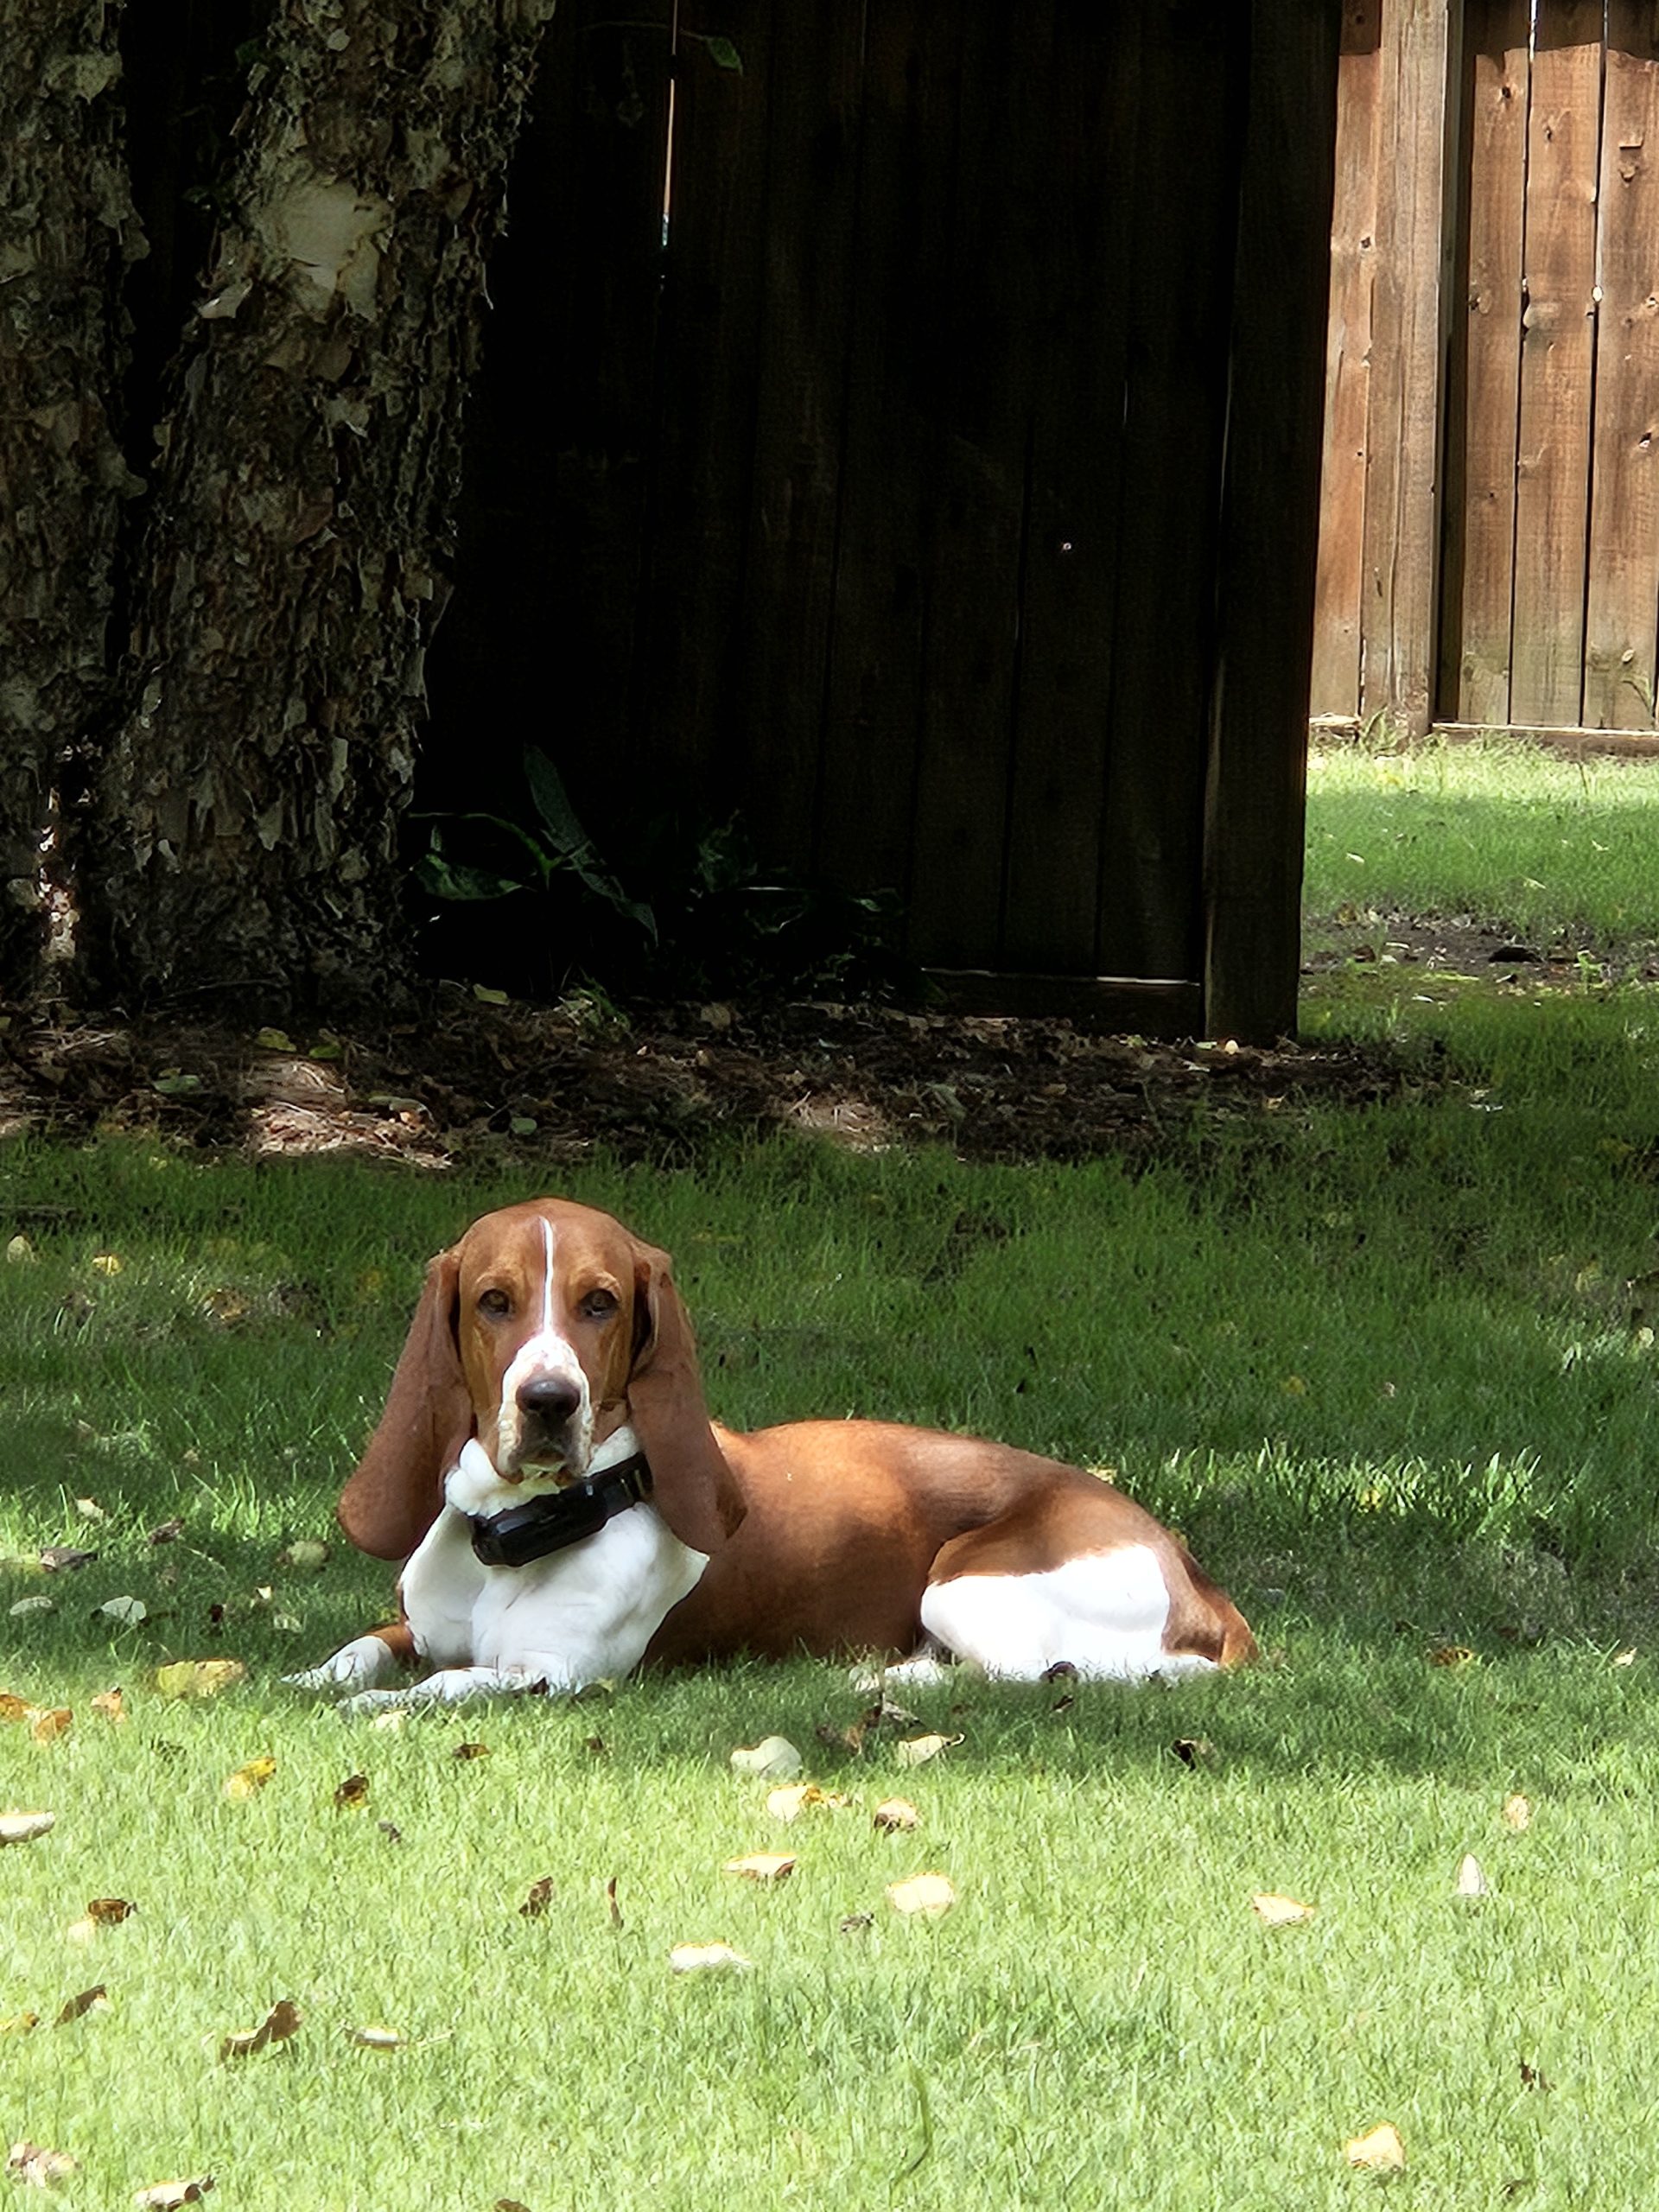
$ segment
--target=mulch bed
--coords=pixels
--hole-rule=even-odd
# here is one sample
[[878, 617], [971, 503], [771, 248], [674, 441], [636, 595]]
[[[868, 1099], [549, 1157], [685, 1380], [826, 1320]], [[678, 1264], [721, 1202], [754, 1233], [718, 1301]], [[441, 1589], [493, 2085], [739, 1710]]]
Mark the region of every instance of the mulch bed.
[[116, 1022], [49, 1007], [13, 1008], [0, 1037], [0, 1133], [27, 1128], [74, 1135], [102, 1129], [159, 1133], [175, 1141], [275, 1156], [349, 1150], [429, 1167], [521, 1152], [528, 1159], [573, 1160], [597, 1148], [621, 1160], [688, 1160], [728, 1137], [793, 1128], [864, 1151], [929, 1141], [975, 1160], [1072, 1160], [1105, 1154], [1150, 1154], [1186, 1136], [1194, 1118], [1271, 1117], [1318, 1100], [1359, 1107], [1439, 1080], [1418, 1057], [1408, 1068], [1381, 1051], [1160, 1042], [1084, 1033], [1061, 1020], [973, 1018], [864, 1004], [676, 1005], [612, 1012], [579, 1000], [558, 1007], [484, 1003], [457, 986], [435, 986], [419, 1019], [285, 1036], [225, 1023], [147, 1017]]

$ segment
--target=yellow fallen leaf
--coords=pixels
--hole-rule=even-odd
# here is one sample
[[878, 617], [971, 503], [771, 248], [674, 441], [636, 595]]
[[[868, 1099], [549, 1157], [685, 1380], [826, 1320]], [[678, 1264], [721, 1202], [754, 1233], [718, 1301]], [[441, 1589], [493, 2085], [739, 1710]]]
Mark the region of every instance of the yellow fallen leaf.
[[370, 1787], [367, 1777], [360, 1773], [354, 1773], [345, 1779], [334, 1792], [333, 1802], [336, 1809], [359, 1809], [367, 1802]]
[[89, 1916], [84, 1916], [67, 1925], [65, 1931], [65, 1941], [79, 1945], [89, 1944], [96, 1941], [98, 1935], [98, 1923]]
[[1252, 1910], [1268, 1926], [1287, 1926], [1304, 1923], [1314, 1916], [1316, 1907], [1286, 1896], [1272, 1893], [1258, 1893], [1251, 1898]]
[[67, 1708], [31, 1708], [28, 1721], [29, 1736], [37, 1743], [51, 1742], [67, 1732], [73, 1726], [73, 1717], [72, 1709]]
[[1529, 1799], [1516, 1792], [1507, 1798], [1503, 1807], [1501, 1816], [1506, 1825], [1514, 1832], [1522, 1833], [1528, 1829], [1531, 1823], [1532, 1810]]
[[0, 2037], [27, 2033], [33, 2030], [39, 2023], [40, 2014], [32, 2011], [24, 2011], [16, 2014], [0, 2018]]
[[894, 1910], [904, 1915], [919, 1914], [927, 1916], [938, 1916], [950, 1910], [956, 1902], [956, 1894], [950, 1882], [940, 1873], [922, 1873], [888, 1886], [887, 1895]]
[[1376, 2172], [1402, 2171], [1407, 2163], [1403, 2145], [1396, 2128], [1386, 2122], [1363, 2135], [1349, 2141], [1344, 2148], [1347, 2163], [1357, 2168]]
[[79, 2170], [79, 2162], [69, 2154], [21, 2140], [10, 2145], [6, 2171], [21, 2182], [46, 2189]]
[[1610, 1662], [1612, 1666], [1623, 1669], [1633, 1666], [1637, 1662], [1639, 1653], [1633, 1648], [1627, 1648], [1620, 1650], [1611, 1656]]
[[124, 1710], [123, 1693], [119, 1687], [115, 1687], [105, 1692], [97, 1694], [91, 1700], [92, 1709], [113, 1724], [124, 1724], [127, 1718]]
[[401, 2050], [407, 2047], [407, 2039], [397, 2031], [382, 2026], [365, 2026], [346, 2029], [347, 2039], [355, 2045], [367, 2049], [387, 2051]]
[[155, 1679], [156, 1690], [164, 1697], [202, 1699], [215, 1696], [245, 1679], [246, 1669], [242, 1662], [232, 1658], [177, 1661], [157, 1669]]
[[76, 1510], [80, 1517], [92, 1522], [101, 1522], [108, 1518], [106, 1510], [98, 1501], [90, 1497], [78, 1497], [75, 1501]]
[[929, 1733], [898, 1742], [892, 1747], [894, 1762], [904, 1768], [914, 1767], [930, 1761], [964, 1740], [961, 1734], [949, 1735]]
[[221, 2042], [219, 2056], [221, 2061], [249, 2056], [292, 2037], [301, 2026], [302, 2017], [291, 1999], [278, 2000], [258, 2029], [229, 2034]]
[[489, 1747], [480, 1742], [465, 1741], [454, 1747], [451, 1756], [458, 1761], [471, 1761], [487, 1758], [492, 1755]]
[[917, 1808], [908, 1801], [895, 1797], [883, 1801], [872, 1813], [872, 1825], [884, 1831], [899, 1833], [914, 1830], [919, 1824], [920, 1815]]
[[677, 1973], [689, 1973], [709, 1970], [751, 1970], [753, 1962], [725, 1942], [702, 1945], [682, 1944], [674, 1947], [670, 1955], [671, 1968]]
[[124, 1263], [120, 1255], [111, 1253], [101, 1253], [92, 1255], [91, 1265], [94, 1271], [110, 1278], [122, 1273]]
[[1476, 1858], [1471, 1854], [1465, 1854], [1460, 1863], [1456, 1885], [1456, 1892], [1461, 1898], [1478, 1898], [1489, 1894], [1488, 1882]]
[[22, 1697], [11, 1693], [0, 1693], [0, 1722], [16, 1724], [23, 1722], [35, 1708]]
[[269, 1757], [261, 1757], [248, 1762], [227, 1777], [223, 1786], [223, 1795], [235, 1802], [250, 1798], [266, 1785], [276, 1769], [276, 1760]]
[[277, 1564], [306, 1572], [315, 1572], [326, 1566], [331, 1554], [327, 1543], [315, 1539], [299, 1539], [290, 1543], [277, 1554]]
[[735, 1770], [759, 1777], [782, 1779], [799, 1772], [803, 1763], [800, 1752], [786, 1738], [772, 1734], [753, 1746], [735, 1748], [730, 1754], [730, 1764]]
[[766, 1801], [767, 1812], [774, 1818], [785, 1822], [794, 1821], [804, 1810], [813, 1809], [831, 1811], [846, 1808], [851, 1802], [845, 1795], [826, 1791], [816, 1783], [808, 1783], [781, 1786], [770, 1791]]
[[20, 1233], [10, 1237], [5, 1247], [5, 1259], [9, 1264], [29, 1264], [34, 1262], [37, 1256], [35, 1248], [27, 1236]]
[[1471, 1648], [1459, 1645], [1446, 1645], [1433, 1649], [1427, 1654], [1430, 1665], [1446, 1669], [1458, 1669], [1468, 1665], [1476, 1656]]
[[55, 1825], [55, 1815], [48, 1812], [13, 1810], [0, 1813], [0, 1847], [32, 1840], [48, 1833]]
[[797, 1864], [796, 1856], [790, 1854], [753, 1853], [724, 1862], [724, 1870], [762, 1884], [779, 1882], [787, 1878]]
[[143, 2212], [178, 2212], [179, 2208], [200, 2201], [215, 2185], [213, 2176], [206, 2175], [197, 2177], [164, 2181], [143, 2188], [135, 2193], [133, 2202]]

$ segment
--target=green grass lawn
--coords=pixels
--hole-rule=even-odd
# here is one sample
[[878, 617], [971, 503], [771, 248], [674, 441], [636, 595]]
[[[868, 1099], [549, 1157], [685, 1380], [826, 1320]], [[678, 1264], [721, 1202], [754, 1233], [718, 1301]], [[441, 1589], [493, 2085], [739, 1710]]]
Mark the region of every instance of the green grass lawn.
[[[632, 1681], [575, 1703], [468, 1707], [388, 1729], [346, 1722], [279, 1681], [385, 1611], [392, 1577], [332, 1540], [331, 1503], [378, 1405], [427, 1254], [524, 1179], [187, 1156], [139, 1141], [0, 1150], [0, 1236], [29, 1243], [0, 1272], [0, 1373], [13, 1465], [0, 1510], [0, 1691], [74, 1716], [50, 1741], [0, 1722], [0, 1805], [54, 1811], [51, 1833], [6, 1850], [0, 2001], [0, 2089], [6, 2133], [80, 2160], [54, 2192], [66, 2207], [116, 2208], [150, 2182], [213, 2173], [226, 2212], [614, 2208], [1209, 2208], [1646, 2206], [1654, 2109], [1649, 1948], [1659, 1881], [1654, 1465], [1659, 1251], [1659, 997], [1639, 985], [1544, 989], [1366, 963], [1310, 985], [1309, 1033], [1364, 1035], [1422, 1069], [1421, 1090], [1361, 1113], [1304, 1109], [1178, 1131], [1154, 1165], [969, 1168], [941, 1154], [853, 1155], [784, 1138], [672, 1173], [591, 1165], [560, 1181], [675, 1251], [717, 1411], [743, 1425], [804, 1413], [881, 1413], [981, 1430], [1099, 1465], [1181, 1529], [1257, 1625], [1268, 1658], [1250, 1674], [1166, 1691], [961, 1684], [906, 1700], [954, 1748], [907, 1770], [886, 1733], [843, 1741], [864, 1705], [837, 1668], [804, 1663]], [[1448, 810], [1491, 763], [1352, 757], [1314, 775], [1311, 848], [1395, 856], [1435, 843], [1414, 779]], [[1659, 934], [1628, 869], [1606, 893], [1572, 885], [1541, 919], [1503, 902], [1503, 868], [1433, 852], [1438, 877], [1371, 866], [1377, 906], [1583, 929], [1596, 946]], [[729, 1751], [778, 1731], [849, 1805], [780, 1827]], [[200, 1702], [165, 1698], [157, 1668], [218, 1656], [242, 1661], [246, 1679]], [[958, 1901], [937, 1922], [901, 1918], [887, 1885], [919, 1870], [946, 1874]], [[1398, 2127], [1408, 2164], [1393, 2180], [1350, 2170], [1343, 2145], [1383, 2121]], [[1637, 850], [1659, 785], [1621, 769], [1608, 804]], [[1559, 762], [1528, 803], [1606, 842]], [[218, 2054], [288, 1998], [300, 2031], [246, 2058]], [[672, 1947], [721, 1941], [751, 1969], [677, 1976]], [[794, 1874], [764, 1890], [721, 1871], [728, 1858], [793, 1851]], [[1313, 1905], [1306, 1925], [1265, 1927], [1249, 1901], [1267, 1891]], [[878, 1833], [869, 1811], [895, 1792], [920, 1810], [914, 1834]], [[139, 1910], [86, 1939], [68, 1931], [108, 1897]], [[276, 1762], [263, 1788], [230, 1798], [226, 1780], [256, 1758]], [[82, 1567], [41, 1573], [43, 1544], [96, 1551]], [[65, 2001], [101, 1982], [108, 2003], [57, 2025]], [[1469, 1853], [1488, 1892], [1455, 1894]], [[124, 1721], [91, 1706], [119, 1683]], [[289, 1543], [331, 1541], [320, 1568]]]

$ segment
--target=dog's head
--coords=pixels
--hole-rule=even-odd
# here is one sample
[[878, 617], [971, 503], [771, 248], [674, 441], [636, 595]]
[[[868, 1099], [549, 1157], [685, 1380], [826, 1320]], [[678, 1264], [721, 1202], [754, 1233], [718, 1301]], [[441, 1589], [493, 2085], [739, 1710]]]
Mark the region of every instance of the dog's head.
[[381, 1420], [339, 1503], [339, 1520], [353, 1543], [377, 1557], [404, 1558], [421, 1540], [443, 1504], [443, 1480], [469, 1439], [475, 1438], [506, 1491], [534, 1496], [583, 1478], [598, 1448], [626, 1422], [652, 1466], [654, 1500], [673, 1533], [696, 1549], [712, 1552], [743, 1518], [743, 1499], [709, 1427], [690, 1325], [674, 1286], [669, 1255], [639, 1241], [609, 1215], [567, 1201], [542, 1198], [477, 1220], [456, 1245], [433, 1259]]

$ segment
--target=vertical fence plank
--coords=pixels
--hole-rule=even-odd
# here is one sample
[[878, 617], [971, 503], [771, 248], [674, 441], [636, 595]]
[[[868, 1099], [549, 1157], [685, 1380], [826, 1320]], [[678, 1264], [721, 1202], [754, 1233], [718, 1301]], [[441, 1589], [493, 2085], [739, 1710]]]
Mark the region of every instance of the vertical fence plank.
[[1387, 709], [1417, 733], [1427, 728], [1433, 703], [1432, 641], [1439, 572], [1437, 481], [1442, 353], [1441, 238], [1445, 213], [1449, 0], [1389, 0], [1383, 15], [1384, 54], [1379, 112], [1378, 245], [1374, 291], [1362, 652], [1362, 715]]
[[738, 696], [728, 741], [742, 763], [744, 810], [762, 861], [804, 868], [810, 863], [835, 575], [836, 522], [843, 440], [849, 335], [856, 283], [854, 248], [863, 60], [861, 12], [847, 0], [778, 0], [771, 55], [765, 192], [764, 269], [752, 503], [743, 553]]
[[[1046, 68], [1033, 65], [1027, 79], [1017, 155], [1025, 215], [1016, 245], [1029, 417], [1002, 949], [1010, 966], [1088, 974], [1097, 969], [1098, 896], [1112, 679], [1118, 648], [1114, 621], [1126, 449], [1137, 432], [1125, 419], [1126, 329], [1133, 269], [1129, 209], [1150, 210], [1157, 194], [1136, 154], [1135, 109], [1153, 92], [1139, 72], [1141, 26], [1113, 11], [1058, 6]], [[1185, 736], [1190, 751], [1202, 715], [1163, 696], [1159, 740], [1165, 759]], [[1190, 130], [1192, 112], [1204, 111], [1201, 90], [1188, 86], [1185, 143], [1198, 142], [1197, 169], [1211, 134]], [[1161, 508], [1195, 524], [1179, 481], [1160, 484]], [[1178, 430], [1162, 451], [1169, 461], [1187, 450]], [[1202, 444], [1199, 425], [1185, 423], [1192, 444]]]
[[1517, 465], [1513, 647], [1510, 718], [1516, 724], [1567, 727], [1578, 724], [1581, 710], [1585, 571], [1587, 554], [1592, 397], [1595, 352], [1596, 219], [1602, 41], [1602, 0], [1538, 0], [1529, 123], [1523, 267], [1526, 301], [1522, 351]]
[[511, 181], [509, 230], [490, 260], [493, 313], [485, 326], [483, 385], [467, 415], [456, 586], [429, 661], [433, 726], [444, 735], [427, 749], [422, 769], [422, 807], [511, 809], [521, 803], [520, 751], [529, 742], [545, 747], [561, 764], [579, 814], [594, 823], [613, 817], [626, 784], [630, 683], [642, 565], [658, 291], [669, 54], [669, 0], [643, 0], [620, 25], [608, 0], [563, 0], [551, 26]]
[[[1228, 404], [1227, 375], [1242, 144], [1234, 89], [1247, 73], [1249, 22], [1231, 0], [1213, 6], [1147, 11], [1143, 29], [1126, 294], [1119, 309], [1127, 340], [1110, 711], [1096, 960], [1103, 973], [1190, 979], [1201, 974], [1204, 795], [1208, 759], [1208, 709], [1216, 648], [1215, 586], [1220, 482]], [[1100, 619], [1079, 607], [1080, 624]]]
[[1317, 495], [1334, 148], [1338, 22], [1325, 0], [1253, 0], [1235, 302], [1219, 582], [1220, 621], [1206, 816], [1205, 1026], [1209, 1034], [1258, 1039], [1294, 1029], [1296, 1004], [1308, 686], [1318, 533]]
[[1599, 276], [1592, 505], [1586, 620], [1584, 723], [1592, 728], [1647, 729], [1655, 726], [1656, 620], [1659, 609], [1659, 7], [1651, 0], [1609, 0], [1599, 206]]
[[1522, 270], [1529, 55], [1529, 0], [1467, 0], [1465, 77], [1466, 168], [1463, 219], [1466, 280], [1460, 311], [1453, 320], [1448, 454], [1446, 561], [1443, 600], [1442, 702], [1458, 721], [1497, 727], [1509, 721], [1516, 501], [1516, 437], [1522, 313]]
[[[673, 168], [658, 373], [658, 415], [647, 575], [637, 653], [636, 713], [662, 799], [690, 818], [725, 815], [737, 798], [737, 757], [725, 740], [741, 649], [738, 619], [744, 544], [750, 512], [763, 271], [762, 232], [771, 22], [770, 0], [722, 0], [713, 21], [699, 20], [699, 36], [683, 35], [675, 70]], [[734, 48], [742, 69], [721, 67], [708, 36], [716, 32]]]
[[835, 882], [860, 892], [904, 887], [914, 839], [911, 811], [922, 709], [927, 523], [938, 461], [938, 387], [950, 245], [950, 183], [954, 159], [961, 27], [956, 10], [931, 8], [925, 0], [893, 0], [868, 12], [853, 319], [816, 849], [817, 868]]
[[1344, 0], [1332, 247], [1331, 302], [1326, 356], [1324, 449], [1321, 474], [1320, 542], [1310, 712], [1316, 716], [1358, 717], [1361, 684], [1360, 650], [1372, 331], [1372, 296], [1377, 215], [1378, 134], [1382, 0]]

